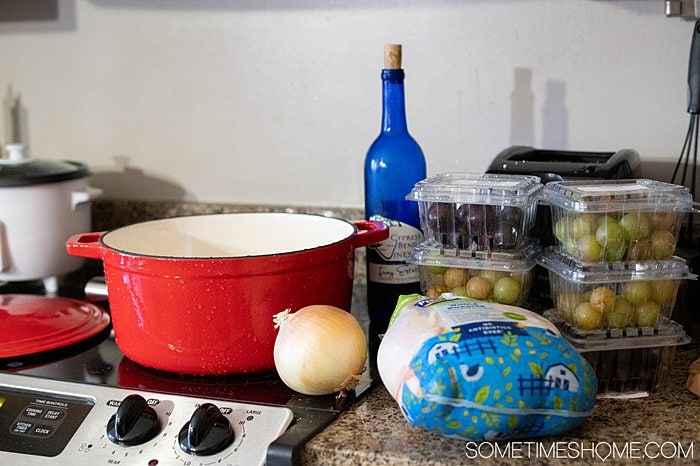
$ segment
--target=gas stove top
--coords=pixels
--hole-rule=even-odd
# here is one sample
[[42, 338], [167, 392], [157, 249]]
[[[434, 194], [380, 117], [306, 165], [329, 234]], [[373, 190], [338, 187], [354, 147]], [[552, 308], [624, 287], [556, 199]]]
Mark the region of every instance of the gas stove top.
[[0, 436], [0, 464], [46, 465], [51, 464], [188, 465], [209, 465], [300, 464], [303, 445], [332, 421], [360, 395], [370, 387], [369, 383], [362, 384], [346, 397], [301, 395], [286, 387], [274, 372], [214, 377], [188, 376], [153, 370], [132, 362], [120, 352], [110, 328], [95, 337], [70, 347], [21, 358], [0, 359], [0, 430], [9, 434]]

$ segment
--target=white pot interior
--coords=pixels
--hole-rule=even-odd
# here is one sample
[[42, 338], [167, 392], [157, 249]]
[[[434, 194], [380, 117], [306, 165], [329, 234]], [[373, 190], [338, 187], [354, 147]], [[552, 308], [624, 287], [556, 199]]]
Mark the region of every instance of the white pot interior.
[[260, 256], [295, 252], [329, 245], [350, 237], [354, 232], [354, 226], [344, 220], [313, 215], [276, 213], [242, 213], [238, 214], [220, 214], [170, 218], [135, 224], [109, 232], [103, 236], [102, 241], [107, 246], [125, 253], [152, 256], [186, 258], [223, 258]]

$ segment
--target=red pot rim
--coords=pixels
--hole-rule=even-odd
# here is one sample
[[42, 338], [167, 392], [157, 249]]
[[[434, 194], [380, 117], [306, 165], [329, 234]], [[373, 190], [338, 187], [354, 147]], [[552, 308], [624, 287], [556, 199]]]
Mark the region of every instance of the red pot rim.
[[[94, 259], [112, 260], [116, 257], [126, 261], [148, 261], [148, 263], [189, 264], [205, 261], [214, 262], [218, 261], [229, 265], [233, 262], [256, 262], [298, 260], [299, 256], [308, 254], [311, 258], [324, 255], [318, 252], [324, 250], [331, 254], [336, 250], [340, 254], [346, 254], [348, 249], [352, 252], [356, 248], [381, 241], [387, 238], [389, 233], [388, 226], [381, 222], [373, 221], [358, 221], [350, 222], [343, 219], [312, 214], [257, 212], [256, 213], [210, 214], [200, 216], [180, 217], [148, 221], [126, 226], [107, 232], [76, 234], [67, 240], [66, 249], [70, 255]], [[202, 255], [184, 256], [144, 253], [110, 245], [108, 241], [111, 234], [144, 224], [187, 218], [197, 218], [238, 215], [255, 216], [306, 216], [330, 222], [338, 222], [349, 226], [348, 233], [340, 238], [328, 238], [328, 242], [315, 245], [309, 242], [309, 247], [295, 249], [272, 251], [268, 253], [239, 255]]]
[[301, 253], [316, 251], [323, 248], [330, 248], [338, 244], [346, 242], [357, 232], [357, 228], [353, 223], [341, 218], [323, 216], [318, 214], [302, 213], [250, 212], [252, 213], [212, 214], [208, 214], [188, 216], [187, 218], [195, 218], [214, 217], [230, 215], [255, 215], [268, 216], [272, 215], [285, 216], [303, 216], [326, 219], [329, 221], [336, 221], [349, 225], [351, 229], [351, 233], [336, 241], [308, 248], [289, 251], [260, 254], [255, 254], [236, 256], [203, 256], [193, 257], [175, 256], [141, 253], [127, 250], [112, 246], [106, 243], [110, 235], [136, 225], [142, 225], [185, 217], [176, 217], [152, 220], [122, 227], [109, 231], [100, 237], [100, 243], [104, 248], [115, 252], [122, 256], [137, 257], [159, 260], [165, 260], [169, 262], [176, 261], [182, 261], [186, 262], [208, 260], [218, 260], [231, 261], [266, 258], [288, 256]]

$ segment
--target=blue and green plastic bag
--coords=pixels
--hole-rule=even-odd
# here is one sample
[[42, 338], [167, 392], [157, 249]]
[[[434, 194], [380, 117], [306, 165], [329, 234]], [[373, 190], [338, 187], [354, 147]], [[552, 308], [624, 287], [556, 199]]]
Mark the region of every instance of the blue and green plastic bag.
[[388, 329], [381, 342], [378, 357], [379, 372], [385, 385], [397, 402], [409, 423], [440, 435], [476, 440], [499, 440], [560, 435], [582, 424], [594, 408], [597, 390], [597, 381], [594, 370], [550, 322], [538, 315], [521, 308], [477, 301], [450, 295], [434, 299], [413, 295], [400, 299]]

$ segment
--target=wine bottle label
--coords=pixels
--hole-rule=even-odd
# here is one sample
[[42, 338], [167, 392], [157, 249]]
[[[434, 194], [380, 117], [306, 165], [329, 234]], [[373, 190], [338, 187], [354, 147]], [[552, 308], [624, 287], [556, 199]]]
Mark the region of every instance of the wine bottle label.
[[369, 280], [377, 283], [390, 284], [405, 284], [419, 281], [418, 265], [406, 263], [414, 249], [423, 239], [423, 235], [421, 231], [409, 224], [375, 215], [370, 220], [383, 222], [389, 226], [389, 237], [384, 241], [367, 246], [374, 254], [369, 255], [380, 260], [370, 260], [368, 270]]

